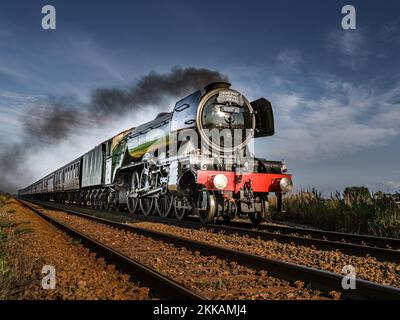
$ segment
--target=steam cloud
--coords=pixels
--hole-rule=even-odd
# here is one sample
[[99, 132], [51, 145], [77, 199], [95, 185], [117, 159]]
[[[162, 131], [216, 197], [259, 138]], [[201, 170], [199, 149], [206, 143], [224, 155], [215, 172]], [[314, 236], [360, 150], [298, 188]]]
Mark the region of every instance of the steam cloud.
[[21, 187], [18, 178], [23, 171], [29, 171], [24, 162], [31, 152], [38, 153], [45, 147], [59, 143], [67, 139], [79, 128], [104, 124], [109, 120], [123, 118], [128, 111], [139, 110], [147, 106], [160, 104], [167, 98], [180, 98], [212, 82], [219, 81], [228, 81], [227, 77], [218, 72], [202, 68], [188, 68], [174, 67], [170, 72], [162, 74], [153, 71], [142, 77], [131, 87], [126, 89], [112, 88], [101, 88], [93, 91], [89, 103], [81, 108], [76, 107], [70, 101], [52, 101], [45, 107], [33, 106], [22, 118], [24, 142], [3, 149], [0, 155], [0, 170], [1, 174], [0, 190], [14, 192]]

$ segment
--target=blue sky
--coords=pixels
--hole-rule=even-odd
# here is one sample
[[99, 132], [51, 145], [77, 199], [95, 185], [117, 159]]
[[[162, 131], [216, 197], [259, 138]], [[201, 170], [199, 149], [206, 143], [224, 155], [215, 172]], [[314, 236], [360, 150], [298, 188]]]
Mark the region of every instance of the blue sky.
[[[16, 1], [2, 0], [0, 6], [0, 147], [23, 140], [20, 118], [31, 105], [45, 104], [48, 98], [67, 97], [79, 102], [88, 101], [92, 90], [99, 87], [127, 87], [152, 70], [163, 73], [175, 66], [209, 68], [227, 75], [234, 86], [252, 99], [264, 96], [272, 102], [276, 119], [276, 136], [258, 141], [256, 150], [259, 155], [273, 159], [285, 159], [298, 187], [316, 187], [328, 194], [347, 185], [362, 185], [394, 191], [400, 189], [400, 58], [400, 3], [396, 1], [334, 1], [176, 1]], [[26, 165], [36, 170], [19, 178], [21, 187], [78, 155], [118, 130], [137, 125], [153, 116], [151, 107], [147, 113], [123, 116], [123, 122], [110, 124], [110, 128], [90, 130], [90, 126], [63, 145], [52, 146], [26, 159]], [[45, 31], [41, 28], [41, 7], [46, 4], [53, 4], [57, 11], [57, 30]], [[346, 4], [353, 4], [357, 11], [357, 29], [344, 31], [341, 27], [341, 7]]]

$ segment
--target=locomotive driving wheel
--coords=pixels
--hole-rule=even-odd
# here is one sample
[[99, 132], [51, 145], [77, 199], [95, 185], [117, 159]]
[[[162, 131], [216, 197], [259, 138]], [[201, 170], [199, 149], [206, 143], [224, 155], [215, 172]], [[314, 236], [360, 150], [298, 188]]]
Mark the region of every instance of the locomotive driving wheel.
[[[163, 218], [168, 218], [171, 214], [174, 201], [174, 197], [173, 196], [169, 191], [165, 183], [164, 184], [164, 189], [155, 200], [155, 207], [159, 216]], [[163, 179], [167, 179], [168, 178], [167, 174], [160, 172], [160, 173], [157, 177], [157, 181], [156, 188], [163, 187]]]
[[97, 202], [98, 209], [103, 210], [104, 198], [104, 191], [105, 193], [104, 189], [100, 189], [98, 195], [98, 204]]
[[[153, 210], [154, 204], [154, 198], [152, 197], [143, 197], [142, 199], [141, 197], [139, 202], [142, 213], [146, 216], [147, 216], [151, 215]], [[139, 189], [145, 188], [151, 186], [152, 178], [151, 172], [149, 168], [144, 168], [141, 173], [140, 177], [140, 181], [139, 185], [140, 185]]]
[[135, 197], [129, 196], [130, 193], [135, 191], [135, 190], [139, 185], [139, 176], [137, 172], [138, 171], [133, 171], [131, 177], [130, 189], [127, 194], [127, 204], [129, 212], [132, 214], [138, 213], [139, 202], [139, 198], [137, 197]]
[[174, 199], [171, 193], [167, 190], [166, 193], [161, 195], [157, 198], [156, 197], [155, 205], [157, 212], [159, 216], [165, 218], [169, 217], [171, 213], [174, 200]]
[[110, 212], [116, 209], [116, 203], [115, 205], [116, 199], [116, 194], [115, 190], [111, 190], [108, 194], [107, 200], [105, 208], [105, 210], [110, 211]]
[[175, 197], [173, 201], [174, 211], [176, 219], [181, 221], [182, 220], [187, 216], [190, 210], [190, 206], [189, 201], [186, 197]]
[[108, 200], [110, 192], [110, 190], [108, 189], [104, 192], [103, 205], [103, 210], [108, 210]]

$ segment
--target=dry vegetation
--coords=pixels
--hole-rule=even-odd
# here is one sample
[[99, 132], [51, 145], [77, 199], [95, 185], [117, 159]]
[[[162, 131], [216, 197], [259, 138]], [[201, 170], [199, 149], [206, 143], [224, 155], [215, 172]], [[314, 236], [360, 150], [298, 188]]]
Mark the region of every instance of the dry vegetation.
[[292, 195], [288, 195], [285, 199], [285, 204], [286, 212], [280, 213], [274, 212], [273, 219], [281, 221], [294, 222], [326, 230], [366, 234], [388, 237], [400, 238], [400, 206], [396, 198], [386, 196], [381, 193], [375, 198], [372, 198], [367, 188], [353, 188], [347, 188], [343, 194], [337, 193], [328, 198], [324, 198], [321, 193], [314, 189], [310, 191], [297, 193]]
[[3, 243], [6, 241], [8, 241], [9, 235], [5, 230], [5, 226], [7, 225], [6, 216], [8, 213], [3, 211], [2, 209], [9, 199], [8, 195], [0, 194], [0, 300], [4, 300], [7, 295], [8, 295], [10, 288], [12, 280], [12, 273], [9, 267], [5, 258], [5, 255]]

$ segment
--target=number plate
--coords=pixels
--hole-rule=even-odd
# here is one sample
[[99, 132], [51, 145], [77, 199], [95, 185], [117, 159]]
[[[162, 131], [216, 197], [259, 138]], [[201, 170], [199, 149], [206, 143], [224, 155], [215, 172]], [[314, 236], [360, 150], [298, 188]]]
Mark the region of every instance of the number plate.
[[238, 114], [240, 113], [240, 109], [239, 107], [227, 106], [222, 106], [221, 105], [220, 110], [227, 113], [231, 113]]

